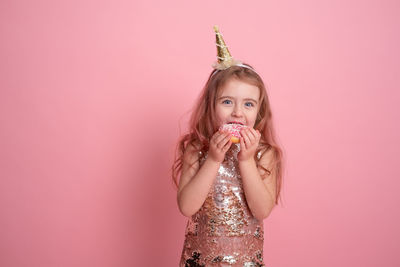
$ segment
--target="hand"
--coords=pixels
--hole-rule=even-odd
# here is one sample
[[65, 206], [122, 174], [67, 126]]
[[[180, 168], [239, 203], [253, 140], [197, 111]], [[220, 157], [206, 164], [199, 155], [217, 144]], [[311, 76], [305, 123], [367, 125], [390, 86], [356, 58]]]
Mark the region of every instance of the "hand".
[[211, 137], [210, 141], [210, 145], [208, 153], [208, 157], [214, 161], [220, 163], [224, 160], [225, 156], [225, 154], [230, 147], [232, 143], [231, 138], [231, 134], [228, 132], [226, 132], [219, 130]]
[[240, 151], [238, 155], [238, 160], [241, 161], [245, 161], [254, 158], [255, 153], [259, 143], [261, 135], [259, 131], [254, 129], [250, 127], [245, 127], [247, 128], [243, 128], [240, 132], [241, 136], [240, 141]]

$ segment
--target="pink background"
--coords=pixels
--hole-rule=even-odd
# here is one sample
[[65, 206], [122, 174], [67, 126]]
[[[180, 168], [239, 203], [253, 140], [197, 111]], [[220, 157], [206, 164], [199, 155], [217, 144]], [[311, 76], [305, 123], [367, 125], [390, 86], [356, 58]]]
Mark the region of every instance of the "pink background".
[[182, 248], [186, 218], [179, 213], [170, 176], [173, 150], [181, 129], [186, 129], [187, 115], [209, 74], [216, 55], [212, 25], [219, 25], [233, 56], [252, 64], [264, 78], [268, 88], [278, 134], [287, 159], [282, 196], [285, 204], [277, 207], [265, 221], [265, 263], [272, 267], [400, 266], [399, 164], [400, 38], [400, 5], [398, 1], [314, 0], [294, 1], [89, 1], [9, 1], [0, 2], [0, 149], [0, 267], [51, 266], [80, 267], [177, 266]]

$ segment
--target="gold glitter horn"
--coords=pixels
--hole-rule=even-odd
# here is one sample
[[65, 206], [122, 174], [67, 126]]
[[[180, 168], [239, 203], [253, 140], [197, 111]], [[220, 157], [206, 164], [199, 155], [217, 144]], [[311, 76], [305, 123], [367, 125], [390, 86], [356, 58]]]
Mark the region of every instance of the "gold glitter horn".
[[214, 69], [223, 70], [235, 65], [239, 65], [243, 63], [233, 58], [230, 53], [225, 43], [222, 35], [219, 31], [218, 25], [214, 25], [214, 30], [216, 34], [217, 57], [217, 62], [214, 62], [212, 66]]

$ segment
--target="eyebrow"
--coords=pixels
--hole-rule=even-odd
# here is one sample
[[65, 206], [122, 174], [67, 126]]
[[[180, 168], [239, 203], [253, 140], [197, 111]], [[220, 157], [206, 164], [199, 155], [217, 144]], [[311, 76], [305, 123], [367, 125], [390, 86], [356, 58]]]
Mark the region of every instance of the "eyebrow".
[[[259, 103], [255, 100], [251, 98], [246, 98], [243, 100], [248, 101], [252, 101], [256, 103], [257, 104]], [[222, 96], [217, 99], [218, 100], [225, 98], [234, 99], [233, 97], [229, 96]]]

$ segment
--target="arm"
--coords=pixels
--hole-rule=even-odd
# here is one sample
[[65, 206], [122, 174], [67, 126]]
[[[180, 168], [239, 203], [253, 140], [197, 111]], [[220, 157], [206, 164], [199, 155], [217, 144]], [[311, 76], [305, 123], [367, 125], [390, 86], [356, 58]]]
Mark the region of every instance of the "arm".
[[[241, 140], [241, 154], [238, 158], [240, 172], [242, 177], [243, 187], [248, 205], [252, 213], [257, 219], [262, 220], [269, 215], [275, 205], [275, 192], [276, 176], [273, 171], [266, 179], [262, 180], [261, 175], [264, 175], [262, 168], [258, 169], [254, 158], [254, 154], [259, 142], [260, 134], [253, 129], [244, 130]], [[264, 154], [260, 160], [259, 164], [267, 168], [272, 158], [272, 151], [271, 151]]]
[[182, 173], [179, 185], [178, 194], [178, 205], [181, 212], [185, 216], [189, 217], [198, 211], [204, 202], [212, 184], [215, 178], [220, 164], [211, 160], [207, 158], [202, 166], [199, 168], [198, 160], [193, 166], [188, 166], [189, 164], [185, 162], [182, 169]]
[[199, 167], [198, 155], [195, 148], [190, 144], [184, 154], [181, 178], [180, 178], [177, 198], [179, 209], [183, 215], [189, 217], [196, 213], [201, 208], [216, 177], [220, 164], [223, 160], [226, 152], [229, 148], [231, 144], [229, 133], [216, 132], [210, 140], [210, 147], [207, 159], [205, 161], [201, 167]]
[[275, 181], [275, 175], [271, 174], [269, 177], [262, 180], [254, 158], [244, 161], [239, 162], [239, 166], [242, 178], [243, 186], [247, 202], [252, 213], [257, 219], [262, 220], [266, 218], [270, 213], [275, 205], [275, 193], [274, 195], [275, 187], [274, 185]]

